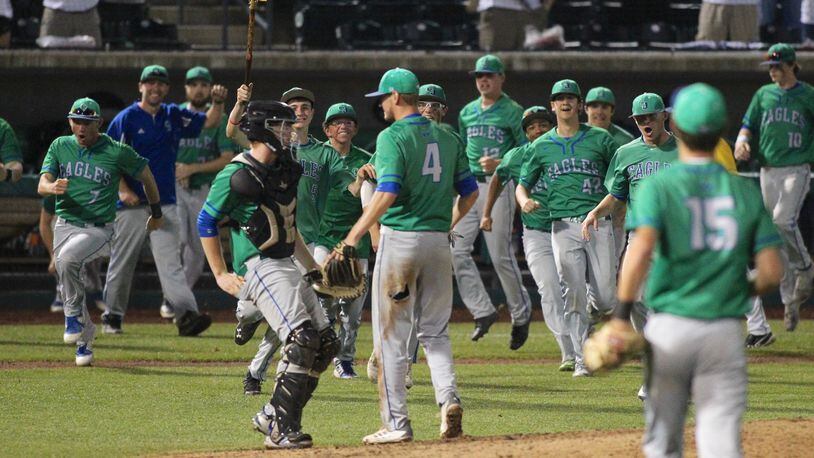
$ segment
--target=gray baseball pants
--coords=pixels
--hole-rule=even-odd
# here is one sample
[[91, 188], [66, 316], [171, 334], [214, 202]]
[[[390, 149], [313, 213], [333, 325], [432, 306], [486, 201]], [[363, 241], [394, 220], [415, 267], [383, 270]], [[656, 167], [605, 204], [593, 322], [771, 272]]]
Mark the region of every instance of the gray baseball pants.
[[202, 245], [197, 231], [197, 218], [206, 200], [209, 190], [209, 186], [203, 186], [198, 189], [187, 189], [176, 184], [177, 208], [180, 229], [179, 234], [183, 267], [186, 280], [189, 287], [192, 289], [203, 272], [206, 260]]
[[[117, 211], [114, 236], [104, 295], [109, 313], [124, 316], [127, 309], [135, 269], [142, 247], [148, 236], [145, 226], [150, 215], [149, 207], [143, 206], [123, 208]], [[186, 280], [181, 262], [180, 243], [179, 239], [180, 227], [175, 205], [162, 205], [163, 227], [149, 233], [150, 246], [158, 273], [164, 298], [172, 305], [178, 318], [189, 310], [198, 312], [197, 302]]]
[[[506, 185], [494, 205], [492, 212], [493, 223], [491, 232], [483, 232], [485, 241], [495, 269], [505, 294], [513, 325], [518, 326], [526, 324], [531, 317], [531, 302], [529, 296], [522, 283], [522, 276], [512, 249], [512, 225], [515, 207], [514, 185]], [[456, 224], [454, 230], [462, 236], [452, 249], [455, 275], [461, 297], [475, 319], [486, 317], [497, 312], [485, 288], [478, 269], [471, 255], [474, 243], [480, 230], [480, 222], [488, 191], [489, 183], [478, 183], [479, 193], [477, 201], [470, 211]]]
[[54, 244], [55, 266], [64, 304], [64, 316], [82, 316], [81, 322], [88, 323], [90, 318], [85, 302], [85, 266], [99, 258], [109, 255], [114, 234], [113, 222], [100, 227], [92, 225], [81, 227], [69, 223], [58, 217], [54, 230]]
[[595, 295], [595, 306], [600, 312], [607, 313], [616, 306], [616, 281], [617, 263], [615, 259], [615, 249], [612, 224], [608, 218], [600, 220], [598, 231], [592, 231], [590, 242], [583, 239], [581, 229], [582, 217], [552, 221], [552, 246], [556, 265], [564, 291], [565, 323], [569, 330], [576, 357], [577, 364], [582, 364], [582, 346], [587, 336], [589, 321], [587, 314], [588, 296], [588, 288], [586, 284], [586, 277]]
[[423, 347], [431, 375], [436, 401], [439, 405], [457, 396], [456, 379], [448, 331], [448, 324], [452, 307], [452, 261], [447, 232], [410, 232], [394, 230], [382, 225], [381, 237], [372, 279], [373, 339], [379, 370], [378, 383], [382, 424], [389, 430], [411, 430], [407, 409], [407, 392], [404, 382], [410, 356], [407, 343], [415, 320], [418, 340]]
[[795, 292], [795, 283], [799, 271], [810, 269], [812, 262], [798, 226], [798, 220], [804, 199], [808, 192], [810, 185], [810, 165], [805, 164], [796, 166], [782, 167], [763, 167], [760, 171], [760, 182], [764, 203], [784, 243], [781, 252], [781, 256], [784, 262], [785, 271], [780, 287], [780, 291], [782, 302], [787, 305], [792, 302]]
[[646, 381], [648, 396], [645, 406], [646, 427], [643, 448], [646, 457], [680, 457], [683, 453], [683, 432], [688, 403], [690, 396], [695, 404], [696, 440], [698, 457], [739, 457], [743, 455], [741, 447], [741, 420], [746, 407], [747, 375], [741, 324], [739, 319], [698, 320], [658, 312], [649, 318], [644, 334], [651, 347]]
[[539, 230], [524, 228], [523, 241], [527, 264], [538, 288], [541, 300], [541, 306], [546, 325], [552, 333], [561, 351], [562, 361], [574, 359], [576, 355], [574, 349], [569, 330], [565, 324], [565, 308], [560, 280], [558, 275], [552, 247], [552, 233]]

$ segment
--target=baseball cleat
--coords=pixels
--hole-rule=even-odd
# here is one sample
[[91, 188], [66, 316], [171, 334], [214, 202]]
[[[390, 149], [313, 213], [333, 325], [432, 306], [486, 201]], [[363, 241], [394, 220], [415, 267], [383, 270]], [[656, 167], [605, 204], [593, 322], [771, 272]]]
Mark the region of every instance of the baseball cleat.
[[122, 334], [122, 316], [114, 314], [108, 313], [102, 314], [103, 334]]
[[579, 362], [576, 362], [575, 365], [574, 371], [572, 375], [574, 377], [588, 377], [592, 375], [589, 370], [585, 367], [583, 363]]
[[266, 449], [289, 449], [310, 448], [313, 444], [313, 439], [309, 434], [296, 431], [283, 434], [274, 431], [265, 438], [264, 443]]
[[463, 410], [457, 398], [444, 403], [441, 409], [441, 414], [440, 437], [443, 439], [447, 439], [456, 438], [462, 436], [462, 416]]
[[640, 401], [645, 401], [647, 397], [647, 391], [644, 385], [642, 385], [639, 390], [637, 394], [638, 399], [642, 400]]
[[247, 373], [243, 381], [244, 391], [244, 395], [257, 395], [261, 394], [261, 389], [262, 381], [253, 377], [251, 372], [247, 372]]
[[254, 335], [257, 329], [263, 320], [259, 320], [254, 322], [248, 323], [241, 323], [239, 322], [235, 329], [234, 340], [237, 345], [243, 345], [250, 341]]
[[529, 334], [530, 319], [526, 324], [512, 327], [510, 343], [509, 348], [512, 350], [517, 350], [523, 346], [527, 339]]
[[800, 302], [792, 302], [792, 304], [785, 305], [784, 320], [784, 324], [787, 331], [792, 332], [795, 330], [799, 322], [799, 314]]
[[397, 431], [390, 431], [385, 428], [383, 428], [372, 434], [363, 437], [363, 443], [369, 445], [408, 442], [413, 440], [412, 431], [395, 430]]
[[493, 312], [493, 313], [485, 317], [475, 319], [475, 328], [471, 336], [471, 341], [477, 341], [481, 338], [486, 334], [487, 334], [491, 326], [497, 321], [498, 317], [497, 312]]
[[55, 313], [60, 313], [64, 311], [64, 304], [59, 298], [55, 298], [53, 302], [51, 303], [50, 308], [50, 312]]
[[378, 365], [377, 360], [374, 353], [372, 353], [368, 361], [366, 369], [366, 374], [369, 380], [373, 383], [377, 383], [378, 377]]
[[274, 424], [272, 420], [273, 414], [273, 409], [270, 404], [266, 404], [261, 411], [256, 414], [252, 419], [252, 428], [256, 431], [267, 436], [271, 433]]
[[178, 319], [177, 324], [179, 336], [185, 336], [189, 337], [196, 336], [200, 334], [210, 327], [212, 320], [210, 316], [206, 314], [200, 314], [194, 311], [188, 310]]
[[408, 361], [408, 367], [407, 371], [405, 375], [405, 387], [408, 389], [412, 388], [413, 384], [412, 371], [412, 363]]
[[563, 361], [559, 367], [558, 370], [562, 372], [573, 372], [575, 369], [575, 360], [571, 359], [568, 360], [564, 361]]
[[83, 325], [79, 320], [79, 316], [65, 316], [65, 330], [63, 335], [63, 339], [64, 343], [69, 344], [76, 344], [80, 337], [82, 333], [83, 329]]
[[338, 359], [334, 359], [334, 367], [333, 376], [340, 379], [352, 379], [358, 377], [354, 370], [352, 361], [342, 361]]
[[756, 348], [768, 346], [775, 342], [776, 339], [770, 331], [769, 333], [760, 335], [750, 334], [746, 337], [745, 344], [746, 348]]
[[165, 301], [161, 304], [160, 309], [160, 316], [165, 319], [171, 319], [175, 318], [175, 311], [173, 307], [168, 303]]
[[76, 353], [75, 362], [77, 366], [88, 366], [92, 364], [93, 360], [92, 344], [95, 337], [96, 327], [91, 321], [84, 328], [79, 341], [77, 342], [78, 346]]

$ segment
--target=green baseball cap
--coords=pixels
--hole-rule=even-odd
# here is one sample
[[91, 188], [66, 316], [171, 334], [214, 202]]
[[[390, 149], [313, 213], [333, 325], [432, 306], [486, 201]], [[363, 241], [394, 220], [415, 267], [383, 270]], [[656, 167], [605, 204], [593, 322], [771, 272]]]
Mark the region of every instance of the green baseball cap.
[[149, 65], [144, 68], [141, 74], [140, 78], [140, 82], [144, 82], [150, 80], [155, 80], [169, 84], [169, 76], [167, 70], [164, 66], [158, 65]]
[[415, 94], [419, 92], [419, 83], [415, 74], [409, 70], [396, 67], [385, 72], [380, 81], [377, 91], [366, 94], [365, 97], [372, 98], [390, 94], [391, 92], [395, 91], [401, 94]]
[[505, 68], [500, 58], [492, 54], [488, 54], [481, 57], [476, 61], [475, 70], [469, 72], [469, 74], [490, 73], [503, 74]]
[[675, 103], [672, 109], [672, 120], [681, 131], [691, 135], [706, 134], [720, 132], [725, 126], [727, 119], [726, 105], [722, 93], [714, 87], [704, 83], [696, 83], [682, 89], [676, 97]]
[[658, 94], [652, 93], [643, 93], [635, 98], [632, 103], [632, 115], [629, 117], [639, 116], [663, 112], [666, 111], [663, 100]]
[[304, 99], [310, 101], [313, 106], [315, 103], [315, 97], [312, 91], [298, 87], [294, 87], [282, 93], [281, 100], [282, 102], [287, 104], [290, 100], [297, 99]]
[[779, 64], [783, 62], [788, 63], [792, 63], [796, 61], [796, 53], [794, 49], [791, 45], [783, 43], [778, 43], [771, 46], [767, 52], [766, 60], [759, 64], [763, 66]]
[[606, 103], [610, 105], [615, 106], [616, 103], [614, 94], [609, 88], [605, 87], [596, 87], [589, 90], [587, 94], [585, 99], [585, 103], [588, 104], [596, 102]]
[[332, 105], [328, 108], [324, 122], [326, 124], [334, 119], [339, 118], [344, 118], [351, 119], [357, 122], [357, 117], [354, 108], [350, 104], [346, 103], [337, 103]]
[[202, 66], [197, 66], [189, 69], [186, 73], [185, 79], [186, 83], [199, 79], [210, 83], [214, 82], [212, 76], [208, 69]]
[[544, 120], [550, 123], [554, 123], [552, 114], [543, 106], [532, 106], [524, 111], [523, 116], [521, 123], [524, 132], [532, 122], [536, 120]]
[[550, 99], [553, 100], [557, 95], [562, 94], [571, 94], [581, 98], [581, 91], [579, 86], [574, 80], [570, 79], [565, 79], [556, 82], [552, 88]]
[[85, 97], [77, 100], [73, 103], [69, 112], [66, 118], [94, 121], [99, 120], [101, 111], [98, 103], [93, 99]]
[[442, 103], [446, 106], [447, 102], [445, 93], [442, 87], [438, 85], [434, 84], [426, 84], [419, 87], [419, 101], [434, 101]]

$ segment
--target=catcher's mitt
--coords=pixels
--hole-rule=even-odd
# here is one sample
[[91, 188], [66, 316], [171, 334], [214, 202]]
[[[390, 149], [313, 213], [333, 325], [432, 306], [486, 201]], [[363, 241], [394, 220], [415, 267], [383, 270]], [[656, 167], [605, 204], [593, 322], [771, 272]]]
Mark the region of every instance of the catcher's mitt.
[[366, 277], [358, 257], [355, 247], [340, 242], [334, 249], [334, 257], [324, 264], [321, 269], [322, 279], [313, 283], [312, 286], [317, 293], [344, 299], [354, 299], [363, 295], [366, 290]]
[[618, 367], [627, 359], [640, 353], [644, 350], [646, 343], [643, 337], [635, 331], [629, 322], [619, 319], [612, 319], [586, 341], [583, 350], [585, 366], [592, 372], [612, 369]]

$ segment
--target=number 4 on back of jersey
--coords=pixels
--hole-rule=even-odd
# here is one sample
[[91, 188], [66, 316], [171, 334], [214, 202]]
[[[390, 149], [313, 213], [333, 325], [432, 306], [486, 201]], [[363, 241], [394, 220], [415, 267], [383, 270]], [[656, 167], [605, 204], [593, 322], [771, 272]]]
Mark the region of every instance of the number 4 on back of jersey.
[[442, 170], [440, 159], [439, 145], [436, 143], [429, 143], [427, 145], [425, 158], [422, 169], [422, 176], [431, 175], [434, 183], [440, 182]]

